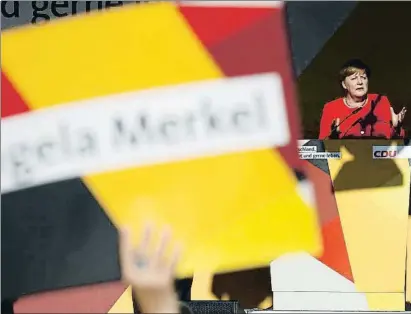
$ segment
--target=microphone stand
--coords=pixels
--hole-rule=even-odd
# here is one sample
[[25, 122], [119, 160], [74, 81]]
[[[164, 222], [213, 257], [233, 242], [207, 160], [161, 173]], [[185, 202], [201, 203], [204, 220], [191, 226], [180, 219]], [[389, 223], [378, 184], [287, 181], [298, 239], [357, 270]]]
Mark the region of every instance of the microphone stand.
[[[338, 125], [334, 125], [331, 130], [331, 131], [327, 137], [325, 139], [330, 139], [338, 138], [338, 130], [337, 132], [338, 127], [348, 119], [359, 112], [364, 107], [359, 107], [354, 110], [341, 121]], [[335, 136], [337, 137], [334, 137]]]
[[373, 137], [374, 129], [375, 124], [379, 121], [374, 113], [376, 107], [382, 98], [382, 94], [379, 94], [376, 99], [371, 102], [371, 107], [370, 111], [365, 117], [361, 117], [356, 120], [345, 132], [343, 136], [344, 137], [353, 127], [359, 123], [361, 126], [361, 134], [365, 134], [366, 126], [371, 125], [370, 137]]

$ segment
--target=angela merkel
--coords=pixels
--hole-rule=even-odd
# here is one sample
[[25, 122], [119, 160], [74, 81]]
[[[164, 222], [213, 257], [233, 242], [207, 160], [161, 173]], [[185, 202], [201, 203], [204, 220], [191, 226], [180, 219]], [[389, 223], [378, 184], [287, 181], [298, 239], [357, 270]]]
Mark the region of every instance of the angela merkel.
[[385, 139], [398, 138], [404, 138], [405, 133], [401, 126], [406, 112], [405, 107], [397, 114], [394, 112], [388, 99], [385, 95], [368, 93], [368, 86], [371, 73], [370, 68], [360, 60], [357, 59], [346, 62], [342, 67], [339, 74], [339, 80], [344, 92], [344, 97], [339, 98], [325, 104], [322, 114], [320, 125], [319, 139], [363, 138], [381, 138]]

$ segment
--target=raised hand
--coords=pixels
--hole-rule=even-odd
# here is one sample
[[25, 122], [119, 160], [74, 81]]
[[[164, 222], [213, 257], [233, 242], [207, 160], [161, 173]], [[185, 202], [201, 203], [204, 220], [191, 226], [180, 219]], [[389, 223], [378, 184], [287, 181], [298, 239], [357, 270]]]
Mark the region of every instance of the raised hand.
[[404, 120], [407, 110], [404, 106], [398, 114], [395, 113], [392, 107], [391, 108], [391, 113], [392, 123], [394, 127], [396, 127], [402, 124], [403, 120]]
[[405, 117], [405, 115], [407, 111], [407, 110], [404, 106], [398, 115], [398, 122], [401, 124], [403, 121]]
[[123, 228], [120, 232], [120, 241], [119, 245], [120, 253], [120, 261], [123, 280], [128, 284], [132, 286], [138, 304], [143, 313], [179, 313], [180, 311], [178, 300], [174, 289], [175, 271], [176, 266], [180, 253], [180, 248], [175, 248], [169, 260], [165, 256], [165, 252], [169, 244], [171, 237], [171, 233], [167, 228], [162, 232], [159, 243], [153, 252], [150, 251], [150, 244], [152, 240], [153, 226], [147, 225], [144, 230], [141, 242], [137, 247], [132, 244], [131, 231], [127, 228]]

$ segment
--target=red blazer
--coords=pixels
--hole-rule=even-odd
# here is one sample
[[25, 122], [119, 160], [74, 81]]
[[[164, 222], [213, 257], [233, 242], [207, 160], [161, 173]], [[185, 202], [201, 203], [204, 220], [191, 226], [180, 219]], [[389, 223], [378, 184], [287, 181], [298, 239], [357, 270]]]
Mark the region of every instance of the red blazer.
[[[324, 106], [320, 124], [319, 139], [325, 139], [329, 137], [332, 130], [333, 121], [339, 118], [339, 132], [339, 138], [348, 137], [367, 137], [371, 136], [371, 125], [369, 125], [365, 128], [364, 133], [361, 133], [362, 129], [360, 123], [355, 123], [359, 118], [363, 118], [371, 111], [371, 102], [375, 100], [379, 96], [376, 94], [369, 94], [365, 106], [353, 115], [352, 113], [355, 109], [350, 108], [345, 105], [343, 98], [339, 98], [328, 103]], [[398, 137], [398, 131], [392, 128], [391, 117], [391, 104], [386, 96], [382, 96], [374, 110], [374, 115], [376, 116], [377, 120], [374, 125], [372, 136], [389, 139], [396, 135]], [[403, 130], [401, 130], [401, 135], [404, 136]]]

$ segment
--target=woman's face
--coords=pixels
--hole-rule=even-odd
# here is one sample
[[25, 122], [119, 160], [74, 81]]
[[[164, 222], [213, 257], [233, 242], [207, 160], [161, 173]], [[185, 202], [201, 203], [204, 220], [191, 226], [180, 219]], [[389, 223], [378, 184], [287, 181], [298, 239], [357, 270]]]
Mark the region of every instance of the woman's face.
[[343, 88], [347, 91], [348, 94], [354, 98], [360, 98], [366, 95], [368, 91], [368, 78], [365, 72], [363, 71], [359, 71], [347, 77], [346, 77], [342, 83]]

